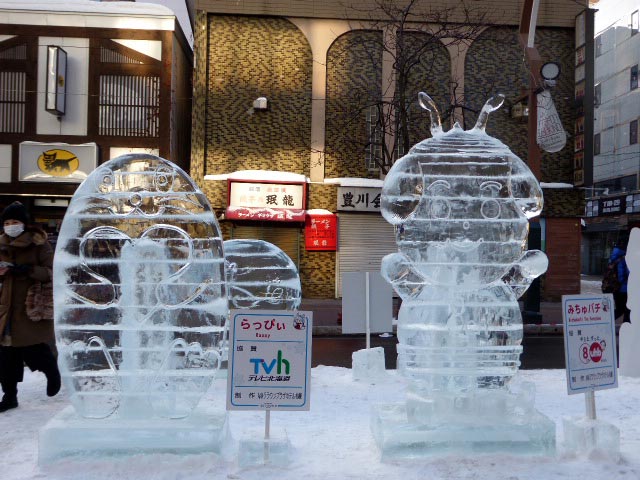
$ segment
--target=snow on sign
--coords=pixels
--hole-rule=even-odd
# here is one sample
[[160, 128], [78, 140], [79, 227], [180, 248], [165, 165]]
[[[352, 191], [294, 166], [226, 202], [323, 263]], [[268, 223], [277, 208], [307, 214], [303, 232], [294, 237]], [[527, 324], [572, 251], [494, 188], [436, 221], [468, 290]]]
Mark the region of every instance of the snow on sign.
[[229, 366], [227, 396], [227, 410], [309, 410], [312, 324], [312, 311], [231, 310]]
[[592, 391], [617, 387], [617, 364], [614, 309], [614, 303], [612, 294], [603, 295], [562, 295], [565, 349], [565, 358], [568, 394], [584, 393]]

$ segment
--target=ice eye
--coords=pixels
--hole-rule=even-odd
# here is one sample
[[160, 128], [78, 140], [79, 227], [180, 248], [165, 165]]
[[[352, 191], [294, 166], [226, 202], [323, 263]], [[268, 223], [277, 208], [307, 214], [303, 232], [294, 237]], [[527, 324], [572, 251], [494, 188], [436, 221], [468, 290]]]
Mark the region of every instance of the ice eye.
[[482, 202], [481, 209], [481, 213], [484, 218], [491, 219], [498, 218], [500, 215], [501, 209], [500, 205], [497, 200], [493, 199], [489, 199]]
[[485, 181], [480, 186], [481, 197], [492, 197], [483, 201], [481, 207], [481, 213], [484, 218], [493, 219], [500, 217], [501, 208], [500, 203], [495, 198], [499, 196], [502, 186], [499, 182], [493, 181]]
[[498, 182], [494, 181], [485, 181], [480, 186], [480, 191], [483, 197], [491, 197], [493, 198], [498, 197], [500, 192], [502, 188], [502, 184]]
[[449, 201], [444, 196], [450, 196], [450, 184], [444, 180], [437, 180], [430, 185], [427, 189], [428, 192], [432, 198], [431, 201], [430, 212], [432, 217], [438, 219], [444, 219], [450, 217], [451, 207]]
[[444, 219], [449, 217], [451, 209], [449, 202], [445, 199], [436, 199], [432, 201], [431, 208], [431, 214], [433, 218], [440, 219]]

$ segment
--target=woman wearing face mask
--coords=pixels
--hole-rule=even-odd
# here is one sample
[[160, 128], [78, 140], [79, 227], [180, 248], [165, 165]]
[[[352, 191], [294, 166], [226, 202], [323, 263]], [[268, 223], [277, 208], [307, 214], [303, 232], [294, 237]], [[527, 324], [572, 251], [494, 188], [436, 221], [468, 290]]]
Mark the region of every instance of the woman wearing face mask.
[[47, 396], [55, 396], [60, 389], [60, 376], [55, 358], [49, 345], [54, 339], [53, 323], [51, 320], [33, 321], [27, 316], [25, 303], [29, 287], [36, 282], [46, 282], [51, 281], [53, 253], [45, 232], [39, 228], [28, 225], [28, 215], [25, 207], [20, 202], [15, 202], [4, 209], [1, 216], [4, 233], [0, 237], [0, 337], [0, 382], [3, 392], [3, 396], [0, 402], [0, 413], [18, 407], [17, 392], [17, 384], [23, 380], [24, 363], [33, 371], [40, 370], [47, 376]]

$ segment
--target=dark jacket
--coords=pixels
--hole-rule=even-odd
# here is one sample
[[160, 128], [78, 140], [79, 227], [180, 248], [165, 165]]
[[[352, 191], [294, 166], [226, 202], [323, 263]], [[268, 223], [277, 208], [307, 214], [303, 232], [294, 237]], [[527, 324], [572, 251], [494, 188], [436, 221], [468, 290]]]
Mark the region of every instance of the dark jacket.
[[620, 291], [622, 293], [627, 293], [627, 285], [629, 273], [629, 270], [625, 260], [626, 252], [618, 247], [614, 247], [609, 259], [609, 263], [612, 263], [619, 259], [620, 259], [617, 264], [617, 276], [621, 286]]
[[[22, 271], [16, 272], [9, 270], [5, 275], [0, 277], [2, 284], [0, 295], [0, 344], [18, 347], [50, 342], [54, 339], [53, 320], [46, 320], [35, 322], [29, 319], [26, 313], [25, 302], [28, 288], [35, 282], [47, 282], [51, 280], [52, 272], [53, 250], [48, 241], [46, 232], [36, 228], [27, 227], [20, 236], [13, 238], [5, 234], [0, 235], [0, 260], [9, 262], [15, 265], [26, 266]], [[5, 335], [10, 335], [10, 343]]]

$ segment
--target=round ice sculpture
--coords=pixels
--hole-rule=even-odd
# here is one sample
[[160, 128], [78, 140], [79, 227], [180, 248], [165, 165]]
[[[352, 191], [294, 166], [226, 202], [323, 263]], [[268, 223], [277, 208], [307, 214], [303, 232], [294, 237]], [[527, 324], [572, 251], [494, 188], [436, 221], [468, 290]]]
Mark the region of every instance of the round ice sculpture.
[[426, 94], [420, 94], [420, 104], [431, 112], [433, 136], [413, 147], [409, 153], [395, 163], [385, 180], [381, 200], [382, 213], [385, 219], [396, 226], [396, 239], [399, 252], [383, 258], [382, 272], [403, 300], [398, 320], [398, 369], [411, 380], [410, 398], [425, 411], [463, 411], [465, 393], [486, 389], [501, 389], [518, 370], [523, 328], [518, 299], [534, 279], [546, 270], [547, 258], [541, 251], [526, 251], [528, 220], [541, 212], [543, 201], [539, 184], [526, 165], [501, 142], [484, 132], [488, 114], [502, 104], [504, 96], [491, 98], [484, 107], [474, 128], [466, 132], [457, 124], [447, 132], [443, 132], [436, 106]]
[[266, 241], [249, 239], [235, 239], [224, 242], [229, 300], [232, 306], [239, 309], [273, 309], [294, 310], [299, 307], [301, 300], [301, 286], [297, 269], [291, 258], [278, 247]]
[[82, 183], [72, 198], [60, 231], [54, 261], [54, 290], [56, 339], [62, 376], [76, 411], [84, 417], [103, 418], [113, 415], [128, 418], [168, 417], [177, 418], [187, 416], [207, 390], [220, 365], [220, 344], [223, 339], [228, 306], [225, 284], [223, 245], [218, 224], [206, 198], [185, 172], [170, 162], [152, 155], [133, 154], [119, 157], [100, 166]]

